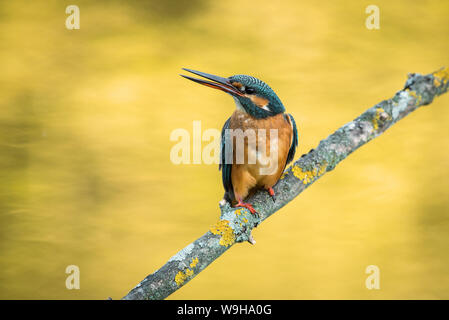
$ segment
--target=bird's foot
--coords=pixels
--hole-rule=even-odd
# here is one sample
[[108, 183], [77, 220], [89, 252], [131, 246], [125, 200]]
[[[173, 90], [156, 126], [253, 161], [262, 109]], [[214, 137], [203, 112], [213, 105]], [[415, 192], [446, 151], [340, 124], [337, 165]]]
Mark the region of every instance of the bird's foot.
[[240, 199], [237, 204], [236, 203], [235, 207], [243, 207], [247, 209], [251, 212], [251, 214], [257, 215], [257, 211], [255, 210], [251, 204], [242, 202]]
[[273, 201], [274, 203], [276, 200], [276, 198], [273, 188], [269, 187], [271, 188], [268, 188], [267, 190]]

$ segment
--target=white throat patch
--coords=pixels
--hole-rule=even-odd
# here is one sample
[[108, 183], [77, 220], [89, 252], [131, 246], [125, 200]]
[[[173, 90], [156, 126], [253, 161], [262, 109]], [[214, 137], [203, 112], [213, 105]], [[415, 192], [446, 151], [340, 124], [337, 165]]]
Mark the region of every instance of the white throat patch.
[[233, 97], [236, 105], [237, 110], [239, 110], [245, 112], [247, 111], [243, 108], [243, 107], [238, 99], [239, 98]]

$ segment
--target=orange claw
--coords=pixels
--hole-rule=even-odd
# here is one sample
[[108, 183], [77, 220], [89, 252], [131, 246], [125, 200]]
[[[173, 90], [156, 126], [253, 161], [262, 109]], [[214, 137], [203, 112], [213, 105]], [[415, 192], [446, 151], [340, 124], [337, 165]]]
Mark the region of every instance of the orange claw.
[[275, 194], [273, 188], [271, 187], [267, 189], [267, 190], [269, 194], [272, 198], [273, 202], [277, 201], [276, 200]]
[[252, 214], [257, 214], [256, 210], [255, 210], [251, 204], [245, 203], [243, 202], [239, 199], [238, 203], [234, 206], [237, 207], [243, 207], [248, 209], [251, 213]]

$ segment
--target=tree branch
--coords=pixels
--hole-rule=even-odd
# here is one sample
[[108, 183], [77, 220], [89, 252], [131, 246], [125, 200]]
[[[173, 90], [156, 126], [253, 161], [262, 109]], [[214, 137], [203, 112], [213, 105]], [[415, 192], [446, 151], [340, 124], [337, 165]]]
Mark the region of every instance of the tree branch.
[[259, 218], [252, 215], [247, 209], [233, 208], [227, 203], [221, 204], [221, 219], [201, 237], [174, 255], [166, 264], [143, 280], [123, 298], [128, 300], [143, 299], [163, 299], [180, 288], [203, 270], [211, 263], [236, 243], [246, 241], [256, 243], [251, 235], [251, 230], [285, 205], [327, 172], [333, 170], [337, 164], [361, 146], [380, 135], [398, 121], [419, 107], [431, 103], [435, 97], [446, 92], [449, 86], [449, 68], [443, 68], [438, 71], [428, 75], [410, 74], [403, 90], [397, 92], [393, 98], [383, 101], [366, 111], [356, 119], [344, 125], [328, 137], [320, 142], [317, 148], [304, 155], [286, 170], [274, 189], [278, 198], [273, 202], [267, 192], [261, 191], [255, 193], [248, 201], [252, 204], [259, 214]]

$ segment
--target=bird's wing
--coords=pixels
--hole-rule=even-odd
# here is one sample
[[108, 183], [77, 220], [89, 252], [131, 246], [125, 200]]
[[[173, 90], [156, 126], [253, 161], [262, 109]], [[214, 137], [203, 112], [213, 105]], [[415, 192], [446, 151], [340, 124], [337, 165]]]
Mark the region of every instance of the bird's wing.
[[230, 163], [226, 163], [226, 152], [232, 152], [232, 150], [226, 150], [226, 145], [230, 146], [229, 133], [225, 130], [230, 128], [230, 117], [225, 123], [222, 129], [221, 136], [220, 160], [219, 169], [223, 170], [222, 171], [222, 180], [225, 191], [233, 195], [233, 189], [231, 177], [232, 161], [227, 160]]
[[293, 136], [291, 144], [287, 158], [286, 165], [291, 162], [294, 158], [294, 157], [298, 143], [298, 134], [295, 120], [291, 114], [287, 114], [288, 119], [287, 119], [292, 127], [293, 132]]

